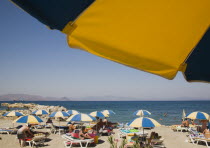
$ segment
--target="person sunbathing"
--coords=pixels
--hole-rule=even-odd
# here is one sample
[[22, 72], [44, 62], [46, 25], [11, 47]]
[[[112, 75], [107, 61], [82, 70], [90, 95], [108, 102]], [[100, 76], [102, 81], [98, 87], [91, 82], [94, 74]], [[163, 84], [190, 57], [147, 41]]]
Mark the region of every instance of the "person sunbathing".
[[69, 131], [70, 133], [74, 131], [75, 129], [74, 122], [70, 122], [72, 123], [69, 125]]
[[184, 127], [189, 127], [189, 121], [186, 119], [182, 122], [181, 126]]
[[85, 127], [82, 127], [81, 131], [80, 129], [79, 138], [82, 139], [93, 139], [89, 134], [85, 132]]
[[205, 137], [206, 138], [210, 138], [210, 131], [208, 126], [203, 132], [203, 133]]

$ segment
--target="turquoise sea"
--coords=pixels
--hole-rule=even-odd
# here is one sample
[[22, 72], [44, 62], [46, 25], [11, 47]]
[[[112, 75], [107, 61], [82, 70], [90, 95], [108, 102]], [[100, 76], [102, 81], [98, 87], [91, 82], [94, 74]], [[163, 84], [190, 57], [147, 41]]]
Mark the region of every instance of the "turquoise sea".
[[[126, 123], [137, 117], [132, 114], [137, 110], [142, 109], [144, 109], [150, 111], [151, 113], [150, 117], [165, 125], [180, 124], [181, 122], [182, 114], [182, 110], [185, 109], [186, 114], [195, 111], [202, 111], [210, 114], [210, 101], [33, 101], [27, 102], [29, 101], [24, 101], [24, 103], [34, 103], [44, 105], [52, 105], [56, 106], [58, 105], [63, 106], [70, 110], [72, 109], [77, 110], [83, 113], [89, 113], [93, 111], [100, 111], [105, 109], [109, 109], [114, 111], [116, 114], [112, 116], [108, 119], [114, 122]], [[0, 106], [0, 110], [6, 108], [1, 106]], [[6, 102], [4, 101], [0, 101], [0, 103]], [[166, 112], [167, 116], [163, 116]], [[10, 102], [8, 103], [12, 103], [14, 102]]]

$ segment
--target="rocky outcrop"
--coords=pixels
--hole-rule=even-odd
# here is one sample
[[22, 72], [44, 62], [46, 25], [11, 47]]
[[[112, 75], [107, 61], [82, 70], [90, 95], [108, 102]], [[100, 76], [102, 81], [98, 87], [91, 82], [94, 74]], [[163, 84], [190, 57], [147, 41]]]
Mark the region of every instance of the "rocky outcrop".
[[[12, 104], [8, 103], [1, 103], [1, 106], [5, 106], [9, 108], [26, 108], [28, 109], [20, 110], [15, 110], [22, 113], [25, 115], [31, 114], [33, 111], [38, 110], [45, 110], [49, 113], [51, 114], [52, 112], [61, 111], [67, 111], [67, 109], [65, 107], [61, 106], [50, 106], [42, 105], [31, 103], [26, 104], [20, 103], [16, 103]], [[1, 110], [0, 113], [1, 115], [6, 112], [5, 110]]]

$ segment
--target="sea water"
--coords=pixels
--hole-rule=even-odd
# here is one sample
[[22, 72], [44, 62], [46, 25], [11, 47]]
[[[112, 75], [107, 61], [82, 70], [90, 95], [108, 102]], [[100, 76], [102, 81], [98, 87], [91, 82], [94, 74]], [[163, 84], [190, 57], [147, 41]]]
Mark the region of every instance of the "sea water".
[[[165, 125], [180, 124], [181, 122], [183, 109], [185, 110], [186, 114], [187, 114], [194, 111], [202, 111], [207, 113], [210, 114], [210, 101], [29, 101], [31, 102], [26, 101], [22, 103], [34, 103], [42, 105], [64, 106], [65, 107], [69, 110], [77, 110], [82, 113], [89, 113], [93, 111], [101, 111], [106, 109], [113, 110], [116, 114], [112, 115], [107, 119], [113, 122], [125, 123], [129, 122], [138, 116], [133, 115], [134, 112], [141, 109], [147, 110], [151, 112], [151, 115], [145, 116], [152, 118], [156, 120], [161, 124]], [[5, 107], [0, 107], [0, 109], [5, 109]], [[0, 101], [0, 103], [6, 102], [4, 101]], [[12, 103], [14, 102], [10, 102], [8, 103]]]

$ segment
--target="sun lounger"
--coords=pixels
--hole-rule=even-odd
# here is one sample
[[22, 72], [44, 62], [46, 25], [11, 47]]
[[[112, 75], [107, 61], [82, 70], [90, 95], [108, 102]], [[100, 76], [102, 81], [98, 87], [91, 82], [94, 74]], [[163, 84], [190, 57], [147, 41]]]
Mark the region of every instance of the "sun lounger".
[[40, 129], [44, 128], [44, 125], [35, 125], [34, 128], [36, 129]]
[[9, 135], [11, 133], [7, 130], [0, 129], [0, 133], [2, 134], [6, 134], [5, 133]]
[[[83, 139], [85, 140], [77, 139], [78, 138], [74, 139], [73, 137], [66, 135], [62, 135], [62, 138], [66, 139], [66, 141], [64, 141], [64, 146], [67, 148], [71, 148], [73, 144], [80, 144], [80, 147], [82, 148], [87, 148], [88, 144], [95, 142], [94, 141], [94, 139]], [[82, 143], [83, 144], [84, 142], [85, 146], [86, 147], [83, 147]]]
[[188, 131], [188, 127], [184, 127], [178, 126], [172, 130], [179, 132], [178, 131], [184, 132], [182, 131]]
[[64, 129], [62, 128], [58, 128], [53, 125], [49, 125], [51, 126], [50, 132], [54, 134], [56, 134], [58, 132], [60, 136], [62, 131], [64, 134]]
[[27, 140], [26, 143], [29, 143], [29, 146], [33, 147], [39, 145], [44, 145], [44, 143], [46, 138], [43, 136], [37, 136], [33, 137], [31, 140]]
[[160, 138], [162, 139], [153, 139], [151, 140], [151, 144], [153, 148], [165, 148], [165, 146], [163, 142], [164, 142], [164, 138]]
[[203, 139], [204, 137], [204, 135], [202, 133], [201, 135], [197, 134], [191, 134], [187, 137], [189, 137], [189, 141], [193, 143], [193, 144], [197, 144], [195, 143], [198, 142], [199, 139]]
[[5, 134], [11, 134], [17, 132], [17, 130], [5, 129], [0, 129], [0, 133], [3, 134], [7, 133]]
[[208, 142], [210, 142], [210, 138], [206, 138], [203, 134], [203, 136], [199, 136], [201, 137], [197, 139], [197, 144], [200, 142], [204, 142], [206, 144], [207, 148], [210, 148], [208, 145]]

